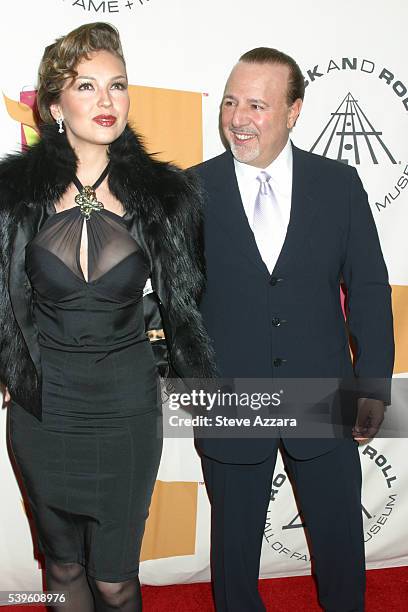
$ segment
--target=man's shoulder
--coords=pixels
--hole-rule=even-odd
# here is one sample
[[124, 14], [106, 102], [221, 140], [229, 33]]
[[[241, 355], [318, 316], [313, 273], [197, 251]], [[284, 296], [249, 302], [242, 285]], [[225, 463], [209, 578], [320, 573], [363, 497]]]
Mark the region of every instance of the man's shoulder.
[[308, 171], [317, 173], [321, 173], [322, 177], [328, 176], [331, 177], [336, 177], [342, 179], [349, 178], [357, 171], [346, 163], [319, 155], [302, 149], [292, 144], [293, 150], [293, 155], [294, 163], [298, 163], [307, 168]]
[[[314, 169], [332, 174], [336, 174], [340, 176], [349, 176], [355, 172], [355, 169], [342, 161], [335, 160], [307, 151], [296, 146], [292, 142], [293, 155], [295, 162], [306, 166], [312, 170]], [[199, 164], [190, 169], [202, 177], [210, 177], [216, 174], [224, 172], [229, 169], [233, 171], [233, 160], [230, 150], [223, 153]]]
[[192, 171], [199, 175], [202, 179], [206, 179], [215, 176], [224, 172], [229, 168], [233, 168], [232, 154], [228, 151], [221, 154], [199, 164], [191, 168], [191, 172]]

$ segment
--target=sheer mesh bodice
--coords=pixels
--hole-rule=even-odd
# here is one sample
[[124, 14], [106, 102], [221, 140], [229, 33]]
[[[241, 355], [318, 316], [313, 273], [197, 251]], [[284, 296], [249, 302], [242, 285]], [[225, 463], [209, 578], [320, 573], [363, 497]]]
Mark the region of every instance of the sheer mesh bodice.
[[[150, 272], [146, 256], [129, 233], [123, 218], [107, 210], [95, 211], [86, 222], [78, 206], [50, 216], [27, 249], [26, 266], [34, 291], [34, 307], [41, 345], [56, 348], [90, 350], [96, 347], [111, 348], [146, 339], [144, 325], [142, 297], [143, 289]], [[87, 270], [81, 267], [81, 247], [87, 251]]]
[[[138, 250], [138, 246], [128, 232], [124, 224], [120, 223], [121, 217], [105, 209], [97, 214], [93, 213], [87, 223], [81, 213], [79, 207], [75, 206], [53, 216], [52, 221], [47, 224], [34, 239], [32, 244], [43, 248], [55, 255], [77, 276], [89, 282], [95, 281], [112, 269], [127, 257]], [[80, 264], [80, 258], [81, 238], [83, 246], [87, 245], [88, 259], [88, 275], [86, 279]], [[85, 236], [81, 237], [84, 229]]]
[[[34, 318], [37, 325], [43, 371], [43, 412], [68, 416], [70, 425], [76, 426], [71, 417], [94, 414], [105, 415], [134, 414], [156, 405], [156, 369], [150, 345], [145, 332], [143, 305], [143, 290], [150, 271], [147, 257], [128, 231], [125, 219], [105, 209], [92, 212], [90, 219], [86, 222], [78, 206], [50, 216], [26, 249], [26, 268], [33, 287]], [[81, 246], [86, 248], [88, 274], [83, 274], [80, 255]]]

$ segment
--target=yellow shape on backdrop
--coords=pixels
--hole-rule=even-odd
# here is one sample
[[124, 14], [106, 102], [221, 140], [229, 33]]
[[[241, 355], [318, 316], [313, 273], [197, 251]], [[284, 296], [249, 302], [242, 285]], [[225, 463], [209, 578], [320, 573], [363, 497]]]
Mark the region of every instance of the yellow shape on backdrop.
[[197, 510], [198, 482], [166, 482], [158, 480], [155, 485], [141, 551], [141, 561], [178, 556], [191, 555], [195, 553]]
[[394, 322], [394, 330], [396, 349], [394, 369], [394, 373], [404, 373], [408, 372], [408, 286], [404, 285], [392, 285], [392, 299]]
[[200, 163], [203, 159], [202, 112], [202, 93], [129, 85], [129, 92], [131, 103], [129, 118], [130, 123], [138, 133], [142, 134], [147, 150], [151, 153], [157, 153], [157, 158], [163, 161], [170, 161], [184, 168]]
[[25, 125], [23, 125], [24, 134], [26, 139], [27, 144], [28, 146], [32, 146], [38, 142], [40, 138], [39, 133], [29, 126]]

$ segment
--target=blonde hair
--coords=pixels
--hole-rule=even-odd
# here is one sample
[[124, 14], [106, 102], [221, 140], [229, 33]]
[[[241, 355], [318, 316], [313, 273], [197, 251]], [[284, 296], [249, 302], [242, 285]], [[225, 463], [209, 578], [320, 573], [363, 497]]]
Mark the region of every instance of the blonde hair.
[[58, 102], [60, 94], [67, 80], [77, 77], [76, 67], [81, 60], [89, 57], [92, 52], [103, 50], [107, 51], [117, 56], [125, 63], [118, 30], [110, 24], [102, 22], [96, 22], [82, 25], [64, 36], [60, 37], [52, 44], [46, 47], [38, 70], [37, 107], [41, 122], [50, 124], [54, 122], [50, 109], [51, 104]]

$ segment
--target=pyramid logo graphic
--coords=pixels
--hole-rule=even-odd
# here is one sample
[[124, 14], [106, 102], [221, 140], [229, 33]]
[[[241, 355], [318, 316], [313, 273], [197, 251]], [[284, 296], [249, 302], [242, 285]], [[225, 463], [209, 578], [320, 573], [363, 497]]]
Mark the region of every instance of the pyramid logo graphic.
[[349, 92], [342, 101], [336, 111], [332, 113], [330, 119], [309, 151], [332, 158], [347, 164], [350, 162], [356, 165], [361, 164], [361, 157], [369, 156], [375, 165], [387, 158], [393, 165], [397, 163], [390, 151], [381, 138], [382, 132], [375, 129], [357, 100]]

